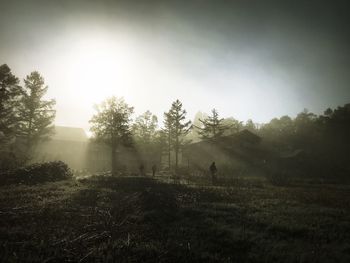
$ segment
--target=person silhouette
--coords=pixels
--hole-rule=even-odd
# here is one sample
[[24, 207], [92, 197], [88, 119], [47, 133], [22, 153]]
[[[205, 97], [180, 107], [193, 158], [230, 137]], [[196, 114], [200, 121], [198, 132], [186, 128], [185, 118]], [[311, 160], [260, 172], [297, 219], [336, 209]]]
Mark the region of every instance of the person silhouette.
[[157, 167], [155, 163], [152, 167], [152, 174], [154, 178], [156, 173]]
[[215, 162], [212, 162], [212, 163], [209, 168], [211, 175], [212, 179], [212, 183], [214, 186], [217, 182], [217, 168]]

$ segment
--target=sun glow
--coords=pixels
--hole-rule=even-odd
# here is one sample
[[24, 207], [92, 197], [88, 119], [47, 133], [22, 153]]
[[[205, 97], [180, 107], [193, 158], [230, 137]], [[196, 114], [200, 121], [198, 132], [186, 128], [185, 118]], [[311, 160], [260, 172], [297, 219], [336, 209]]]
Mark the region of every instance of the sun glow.
[[[169, 70], [162, 65], [160, 57], [148, 47], [147, 41], [141, 42], [136, 38], [127, 34], [118, 35], [114, 32], [103, 33], [99, 32], [87, 32], [82, 30], [78, 32], [60, 37], [50, 48], [52, 60], [43, 59], [47, 61], [45, 76], [50, 76], [47, 83], [55, 83], [55, 86], [50, 84], [52, 93], [48, 95], [56, 98], [58, 111], [56, 118], [57, 124], [80, 126], [87, 130], [89, 126], [88, 121], [95, 112], [93, 106], [112, 96], [123, 97], [131, 105], [135, 107], [135, 114], [140, 114], [148, 109], [156, 112], [162, 103], [168, 105], [175, 96], [173, 86], [182, 87], [174, 76], [169, 74]], [[159, 99], [164, 97], [168, 99]]]
[[104, 99], [108, 95], [119, 93], [123, 93], [130, 86], [130, 82], [133, 74], [136, 74], [135, 69], [132, 65], [133, 57], [130, 47], [124, 43], [106, 38], [100, 37], [98, 38], [82, 38], [71, 50], [69, 57], [69, 69], [67, 72], [70, 85], [74, 87], [73, 92], [79, 94], [80, 98], [89, 103], [95, 103]]

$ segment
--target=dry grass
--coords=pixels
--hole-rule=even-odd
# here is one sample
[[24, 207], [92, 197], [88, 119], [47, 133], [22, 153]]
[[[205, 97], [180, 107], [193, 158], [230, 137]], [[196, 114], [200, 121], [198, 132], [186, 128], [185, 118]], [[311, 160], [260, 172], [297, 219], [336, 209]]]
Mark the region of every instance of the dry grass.
[[94, 177], [78, 181], [69, 180], [32, 186], [8, 186], [0, 188], [0, 256], [4, 262], [61, 262], [65, 261], [78, 262], [98, 261], [103, 262], [298, 262], [350, 262], [350, 191], [349, 186], [323, 185], [284, 187], [273, 186], [260, 180], [239, 178], [230, 187], [218, 186], [175, 185], [151, 179], [134, 177]]

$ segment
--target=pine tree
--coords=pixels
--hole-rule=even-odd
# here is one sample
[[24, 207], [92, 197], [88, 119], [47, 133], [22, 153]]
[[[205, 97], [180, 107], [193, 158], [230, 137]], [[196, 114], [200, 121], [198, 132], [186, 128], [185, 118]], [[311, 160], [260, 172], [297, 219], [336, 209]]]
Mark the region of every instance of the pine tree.
[[12, 74], [10, 68], [6, 64], [0, 65], [0, 142], [2, 149], [4, 146], [4, 144], [11, 141], [11, 139], [15, 137], [19, 122], [18, 121], [17, 110], [20, 97], [22, 93], [22, 89], [19, 85], [19, 79]]
[[121, 98], [111, 97], [96, 107], [97, 112], [90, 121], [92, 125], [90, 129], [93, 133], [95, 139], [105, 143], [111, 147], [111, 164], [112, 174], [116, 176], [116, 152], [117, 148], [121, 145], [131, 145], [131, 129], [130, 125], [131, 119], [131, 115], [133, 112], [133, 107], [131, 107]]
[[223, 118], [221, 119], [220, 120], [219, 115], [216, 109], [211, 110], [212, 115], [203, 120], [199, 119], [202, 125], [202, 127], [196, 127], [199, 129], [198, 133], [199, 133], [202, 139], [214, 139], [214, 140], [222, 136], [224, 132], [229, 128], [223, 124], [224, 120]]
[[175, 100], [177, 101], [173, 102], [171, 108], [169, 112], [169, 120], [171, 123], [171, 127], [172, 129], [170, 134], [173, 139], [174, 140], [172, 140], [175, 153], [175, 169], [177, 172], [178, 166], [178, 158], [179, 152], [184, 143], [184, 136], [190, 131], [191, 125], [191, 121], [189, 121], [185, 122], [186, 114], [186, 110], [182, 109], [182, 104], [179, 100]]
[[168, 157], [168, 165], [169, 171], [171, 168], [171, 154], [173, 143], [173, 136], [172, 138], [173, 130], [173, 122], [172, 117], [170, 111], [164, 113], [164, 122], [163, 134], [165, 138], [166, 146], [166, 150]]
[[53, 123], [56, 113], [53, 107], [55, 104], [55, 100], [46, 100], [43, 98], [49, 88], [45, 84], [43, 77], [36, 71], [34, 71], [24, 79], [24, 88], [20, 103], [19, 110], [20, 125], [19, 132], [20, 136], [24, 139], [26, 146], [27, 154], [31, 154], [34, 146], [40, 141], [48, 139], [52, 135], [54, 126]]

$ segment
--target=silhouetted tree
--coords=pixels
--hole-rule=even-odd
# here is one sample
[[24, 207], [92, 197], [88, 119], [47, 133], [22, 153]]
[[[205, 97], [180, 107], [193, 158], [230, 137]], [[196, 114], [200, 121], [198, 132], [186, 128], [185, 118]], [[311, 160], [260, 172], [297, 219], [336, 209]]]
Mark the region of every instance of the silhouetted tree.
[[154, 143], [153, 141], [154, 147], [154, 148], [156, 151], [158, 158], [158, 160], [156, 161], [159, 165], [160, 167], [163, 154], [163, 153], [168, 151], [167, 136], [163, 129], [161, 130], [157, 130], [155, 136]]
[[199, 130], [200, 137], [203, 139], [214, 139], [214, 140], [222, 136], [224, 132], [229, 128], [223, 124], [224, 120], [223, 118], [219, 118], [219, 115], [216, 109], [211, 110], [212, 115], [207, 117], [206, 119], [199, 119], [200, 123], [201, 123], [201, 127], [197, 127]]
[[237, 120], [232, 117], [228, 118], [225, 118], [222, 122], [223, 125], [227, 127], [227, 129], [224, 133], [224, 135], [229, 135], [238, 133], [239, 131], [243, 129], [243, 122]]
[[168, 158], [168, 165], [169, 171], [171, 168], [171, 154], [173, 143], [173, 135], [172, 137], [174, 127], [173, 126], [173, 121], [170, 110], [169, 112], [164, 112], [164, 122], [163, 120], [164, 126], [162, 130], [163, 134], [166, 144], [166, 150]]
[[186, 110], [182, 109], [182, 104], [179, 100], [175, 100], [177, 101], [173, 102], [171, 108], [169, 112], [169, 119], [171, 122], [171, 136], [173, 139], [173, 143], [175, 154], [175, 169], [177, 172], [178, 166], [178, 158], [179, 152], [181, 148], [184, 143], [184, 136], [188, 133], [190, 129], [191, 121], [189, 121], [185, 122], [186, 114]]
[[150, 111], [146, 111], [146, 112], [136, 118], [135, 122], [132, 126], [132, 131], [135, 143], [135, 145], [142, 160], [149, 163], [153, 163], [158, 162], [160, 158], [159, 155], [157, 132], [158, 120], [157, 116], [152, 114]]
[[96, 106], [97, 113], [94, 115], [90, 121], [91, 125], [92, 125], [90, 129], [93, 135], [96, 140], [101, 141], [105, 143], [111, 147], [111, 164], [112, 174], [115, 175], [116, 173], [116, 151], [119, 145], [131, 145], [131, 130], [130, 125], [131, 119], [130, 117], [133, 112], [133, 107], [131, 107], [121, 98], [111, 97], [100, 104]]
[[252, 132], [255, 132], [257, 129], [257, 127], [255, 123], [250, 119], [249, 118], [246, 122], [245, 126], [243, 127], [246, 129]]
[[205, 119], [209, 116], [208, 115], [199, 111], [199, 112], [196, 113], [192, 123], [192, 130], [191, 128], [189, 132], [186, 136], [186, 140], [187, 139], [193, 142], [196, 142], [201, 140], [199, 132], [200, 130], [201, 129], [196, 127], [201, 127], [202, 125], [200, 121], [200, 119]]
[[158, 126], [158, 120], [157, 116], [152, 114], [150, 111], [146, 111], [146, 112], [139, 116], [135, 119], [135, 123], [132, 126], [132, 131], [136, 141], [140, 142], [145, 145], [149, 145], [155, 138], [156, 134], [156, 130]]
[[19, 124], [18, 115], [17, 109], [20, 97], [22, 93], [22, 89], [19, 85], [19, 79], [11, 73], [11, 69], [5, 64], [0, 66], [0, 144], [3, 149], [4, 143], [9, 141], [14, 137]]
[[48, 88], [45, 84], [43, 77], [36, 71], [34, 71], [24, 79], [24, 87], [19, 108], [19, 115], [20, 123], [19, 134], [25, 141], [27, 153], [30, 155], [34, 145], [38, 143], [39, 141], [48, 139], [53, 134], [53, 123], [56, 111], [52, 108], [55, 104], [55, 100], [46, 100], [42, 98], [47, 92]]

